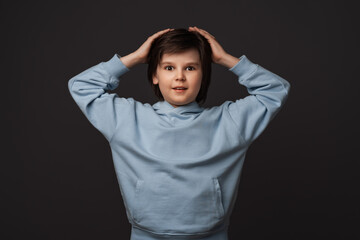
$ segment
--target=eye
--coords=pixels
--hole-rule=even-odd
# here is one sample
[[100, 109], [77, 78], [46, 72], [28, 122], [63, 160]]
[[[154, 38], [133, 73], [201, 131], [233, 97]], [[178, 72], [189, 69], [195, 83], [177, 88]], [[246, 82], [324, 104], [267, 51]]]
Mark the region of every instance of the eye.
[[190, 68], [190, 71], [195, 70], [195, 68], [191, 66], [190, 66], [186, 68]]
[[172, 70], [168, 68], [174, 68], [171, 66], [166, 66], [165, 69], [168, 70]]

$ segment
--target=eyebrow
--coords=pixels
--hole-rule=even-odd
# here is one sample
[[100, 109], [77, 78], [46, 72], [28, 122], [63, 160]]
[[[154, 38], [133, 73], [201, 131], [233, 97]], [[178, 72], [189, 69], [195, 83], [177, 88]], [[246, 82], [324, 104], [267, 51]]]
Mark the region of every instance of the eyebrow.
[[[195, 62], [188, 62], [190, 63], [186, 63], [186, 65], [197, 65], [198, 67], [199, 63]], [[162, 62], [161, 65], [170, 64], [170, 65], [175, 63], [169, 62]]]

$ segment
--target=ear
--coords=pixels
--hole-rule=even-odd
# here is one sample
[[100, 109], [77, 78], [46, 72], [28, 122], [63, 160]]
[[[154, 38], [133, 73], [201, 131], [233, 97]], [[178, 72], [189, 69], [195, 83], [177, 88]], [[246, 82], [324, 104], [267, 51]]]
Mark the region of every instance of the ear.
[[155, 85], [159, 83], [159, 81], [156, 75], [154, 75], [153, 78], [153, 84]]

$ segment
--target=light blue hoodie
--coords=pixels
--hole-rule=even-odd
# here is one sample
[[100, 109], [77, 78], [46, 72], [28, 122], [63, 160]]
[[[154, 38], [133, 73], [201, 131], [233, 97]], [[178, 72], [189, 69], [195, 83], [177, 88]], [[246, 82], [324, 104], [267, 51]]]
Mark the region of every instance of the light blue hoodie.
[[131, 239], [190, 239], [197, 238], [207, 240], [226, 240], [230, 217], [236, 198], [240, 176], [246, 152], [250, 144], [259, 136], [285, 103], [291, 85], [283, 78], [250, 61], [245, 55], [241, 56], [239, 62], [230, 69], [238, 78], [238, 82], [246, 87], [250, 95], [235, 101], [227, 101], [220, 105], [210, 108], [200, 107], [196, 101], [176, 108], [164, 100], [152, 105], [105, 92], [117, 88], [121, 76], [130, 70], [122, 62], [116, 53], [110, 60], [98, 64], [69, 79], [68, 86], [72, 97], [93, 126], [101, 132], [110, 144], [116, 174], [125, 206], [128, 219], [132, 226]]

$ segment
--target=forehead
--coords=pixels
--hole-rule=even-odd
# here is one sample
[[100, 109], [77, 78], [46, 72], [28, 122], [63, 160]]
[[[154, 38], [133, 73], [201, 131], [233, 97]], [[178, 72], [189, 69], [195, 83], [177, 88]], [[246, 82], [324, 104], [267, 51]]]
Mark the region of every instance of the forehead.
[[187, 50], [183, 52], [177, 53], [164, 53], [161, 59], [159, 64], [161, 64], [165, 62], [173, 62], [171, 63], [178, 62], [196, 62], [200, 63], [200, 57], [199, 52], [195, 49], [190, 49], [192, 50]]

